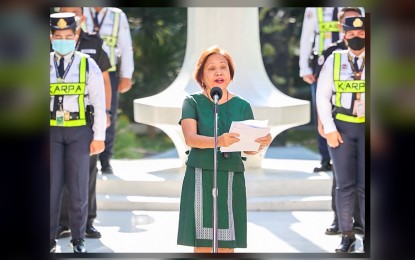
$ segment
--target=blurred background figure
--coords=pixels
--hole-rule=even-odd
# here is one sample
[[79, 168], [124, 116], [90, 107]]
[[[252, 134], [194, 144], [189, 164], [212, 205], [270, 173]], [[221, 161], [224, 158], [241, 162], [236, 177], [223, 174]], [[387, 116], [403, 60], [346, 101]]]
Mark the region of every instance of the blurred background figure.
[[112, 157], [115, 138], [115, 127], [117, 120], [117, 116], [119, 93], [124, 93], [130, 90], [132, 86], [132, 77], [134, 70], [134, 64], [132, 43], [129, 25], [127, 17], [121, 9], [110, 7], [91, 7], [83, 9], [86, 17], [86, 30], [89, 32], [95, 32], [103, 39], [106, 46], [105, 50], [107, 51], [111, 64], [109, 71], [112, 89], [111, 104], [111, 111], [109, 112], [111, 116], [111, 123], [106, 132], [105, 149], [99, 156], [102, 174], [113, 174], [113, 169], [110, 163]]
[[[313, 123], [317, 126], [316, 98], [315, 97], [318, 75], [316, 69], [318, 65], [318, 61], [323, 51], [333, 43], [337, 42], [342, 36], [338, 24], [338, 13], [343, 7], [321, 7], [317, 8], [313, 7], [307, 7], [305, 10], [301, 35], [300, 44], [299, 67], [300, 67], [299, 76], [302, 77], [305, 82], [311, 85], [311, 99]], [[317, 134], [318, 149], [321, 156], [321, 163], [320, 167], [315, 167], [313, 172], [327, 171], [331, 171], [332, 167], [330, 155], [328, 151], [326, 140]]]

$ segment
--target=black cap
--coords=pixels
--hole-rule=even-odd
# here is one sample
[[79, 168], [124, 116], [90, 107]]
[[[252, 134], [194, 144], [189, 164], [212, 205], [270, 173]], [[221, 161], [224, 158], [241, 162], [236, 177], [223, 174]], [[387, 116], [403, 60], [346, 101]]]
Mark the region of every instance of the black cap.
[[50, 24], [51, 30], [57, 30], [72, 29], [76, 29], [75, 13], [63, 12], [61, 13], [55, 13], [50, 15]]
[[365, 30], [365, 17], [361, 16], [357, 16], [353, 17], [347, 17], [342, 25], [344, 31], [352, 30]]

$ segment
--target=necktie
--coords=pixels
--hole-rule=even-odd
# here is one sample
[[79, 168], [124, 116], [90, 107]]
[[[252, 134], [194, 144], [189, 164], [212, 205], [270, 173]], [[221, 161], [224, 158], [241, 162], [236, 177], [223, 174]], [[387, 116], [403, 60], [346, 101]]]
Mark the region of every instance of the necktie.
[[63, 78], [64, 74], [64, 58], [62, 58], [64, 57], [60, 58], [58, 69], [59, 77], [62, 78]]
[[[59, 76], [62, 79], [64, 75], [64, 58], [62, 57], [59, 62], [58, 70]], [[59, 111], [59, 99], [62, 99], [63, 101], [63, 96], [61, 95], [55, 95], [54, 98], [54, 105], [53, 110], [55, 113], [58, 109]]]
[[358, 57], [354, 57], [354, 64], [353, 62], [354, 70], [357, 72], [359, 72], [359, 67], [357, 62], [359, 58]]
[[[332, 21], [338, 21], [338, 8], [336, 7], [335, 6], [333, 10]], [[339, 32], [332, 32], [332, 41], [333, 43], [338, 41], [339, 39]]]
[[[354, 57], [354, 60], [353, 65], [354, 69], [353, 69], [355, 73], [358, 73], [359, 71], [359, 67], [357, 62], [359, 58], [358, 57]], [[360, 99], [360, 93], [352, 93], [352, 107], [354, 104], [356, 99]], [[359, 78], [357, 79], [360, 79], [360, 75]], [[355, 78], [356, 80], [356, 75]]]

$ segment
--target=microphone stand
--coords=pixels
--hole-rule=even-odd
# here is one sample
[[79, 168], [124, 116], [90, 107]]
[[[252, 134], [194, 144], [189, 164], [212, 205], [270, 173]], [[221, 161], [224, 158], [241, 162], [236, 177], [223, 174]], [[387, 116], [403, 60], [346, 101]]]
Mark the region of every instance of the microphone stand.
[[213, 253], [218, 253], [218, 213], [217, 198], [218, 194], [217, 185], [217, 147], [218, 139], [217, 135], [218, 117], [218, 97], [216, 94], [214, 97], [214, 162], [213, 183], [212, 195], [213, 197]]

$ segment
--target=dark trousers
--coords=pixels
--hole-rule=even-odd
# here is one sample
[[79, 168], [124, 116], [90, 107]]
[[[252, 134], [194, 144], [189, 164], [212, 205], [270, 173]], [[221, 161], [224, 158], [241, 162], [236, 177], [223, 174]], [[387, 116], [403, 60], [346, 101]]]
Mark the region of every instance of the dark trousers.
[[85, 233], [88, 205], [88, 185], [89, 177], [88, 170], [89, 168], [90, 146], [93, 136], [93, 130], [88, 126], [81, 126], [79, 127], [50, 127], [50, 239], [55, 239], [58, 226], [60, 211], [60, 204], [64, 186], [66, 185], [68, 192], [68, 203], [69, 227], [71, 231], [73, 239], [84, 238]]
[[[97, 215], [96, 192], [96, 180], [98, 171], [97, 166], [98, 155], [90, 155], [89, 172], [88, 198], [88, 209], [87, 226], [92, 226], [93, 222]], [[59, 225], [69, 227], [69, 219], [68, 208], [69, 202], [68, 191], [65, 185], [61, 203], [60, 218]]]
[[364, 231], [365, 227], [365, 123], [358, 123], [360, 124], [344, 122], [334, 119], [336, 126], [343, 139], [344, 143], [336, 148], [329, 148], [329, 149], [335, 170], [334, 172], [336, 180], [336, 208], [340, 230], [343, 232], [352, 231], [353, 229], [353, 217], [355, 209], [356, 195], [360, 210], [360, 216], [358, 217]]
[[118, 88], [119, 79], [118, 72], [109, 72], [112, 90], [111, 107], [111, 125], [106, 129], [105, 150], [99, 154], [99, 158], [102, 166], [108, 165], [109, 161], [112, 157], [113, 153], [113, 149], [115, 138], [115, 126], [117, 118], [118, 102], [119, 95]]
[[[326, 139], [324, 138], [317, 132], [317, 140], [319, 152], [322, 158], [322, 162], [328, 162], [331, 160]], [[313, 122], [316, 127], [318, 125], [317, 120], [316, 96], [316, 94], [317, 82], [315, 82], [311, 84], [311, 95], [312, 99], [311, 103], [312, 107], [312, 112]]]
[[[336, 208], [336, 180], [334, 171], [335, 171], [334, 166], [333, 168], [333, 180], [331, 193], [332, 199], [332, 209], [335, 215], [334, 220], [338, 222], [338, 220]], [[356, 199], [354, 213], [353, 217], [354, 221], [354, 226], [357, 226], [362, 227], [362, 225], [360, 219], [360, 213], [358, 197], [356, 195]]]

